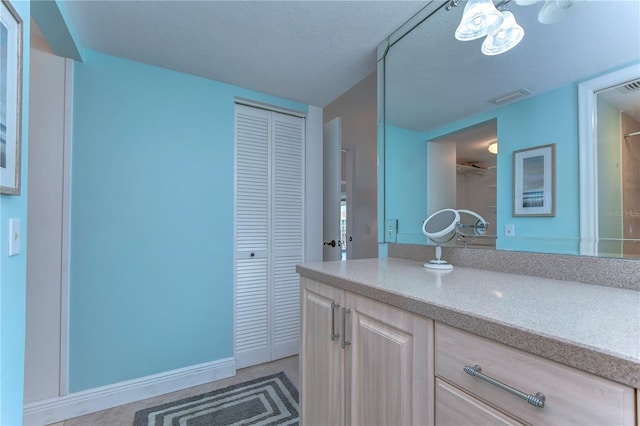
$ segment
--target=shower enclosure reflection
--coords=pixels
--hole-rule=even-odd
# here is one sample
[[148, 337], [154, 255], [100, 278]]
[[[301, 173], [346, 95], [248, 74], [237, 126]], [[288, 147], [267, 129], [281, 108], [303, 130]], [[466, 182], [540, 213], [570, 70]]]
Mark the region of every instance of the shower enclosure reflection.
[[639, 78], [614, 87], [603, 90], [596, 93], [597, 124], [598, 186], [598, 255], [610, 257], [640, 258], [640, 75]]

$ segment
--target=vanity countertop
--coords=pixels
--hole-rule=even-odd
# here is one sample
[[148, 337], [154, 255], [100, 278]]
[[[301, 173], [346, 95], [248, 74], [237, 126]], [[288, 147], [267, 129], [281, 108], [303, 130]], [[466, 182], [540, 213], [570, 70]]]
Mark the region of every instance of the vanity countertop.
[[588, 284], [459, 267], [447, 272], [424, 269], [421, 262], [392, 258], [369, 259], [301, 264], [296, 267], [301, 276], [331, 285], [476, 334], [504, 344], [640, 389], [640, 292]]

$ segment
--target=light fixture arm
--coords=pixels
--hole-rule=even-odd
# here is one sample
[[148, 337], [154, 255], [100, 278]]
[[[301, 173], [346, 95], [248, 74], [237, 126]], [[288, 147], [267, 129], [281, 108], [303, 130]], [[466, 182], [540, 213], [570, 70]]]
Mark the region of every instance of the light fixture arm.
[[[449, 11], [458, 6], [462, 0], [450, 0], [445, 7], [446, 10]], [[503, 11], [506, 6], [511, 0], [502, 0], [494, 4], [497, 10]]]
[[459, 4], [461, 0], [450, 0], [446, 6], [445, 7], [446, 10], [449, 11], [455, 7], [457, 7]]
[[501, 11], [507, 10], [507, 4], [510, 3], [511, 0], [502, 0], [496, 4], [496, 8]]

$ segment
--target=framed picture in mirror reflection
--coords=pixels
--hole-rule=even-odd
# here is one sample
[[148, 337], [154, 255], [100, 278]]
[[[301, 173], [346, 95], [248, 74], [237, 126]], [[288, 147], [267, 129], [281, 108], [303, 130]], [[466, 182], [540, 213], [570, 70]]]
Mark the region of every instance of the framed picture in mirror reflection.
[[524, 149], [513, 152], [513, 216], [555, 216], [555, 144], [550, 144]]

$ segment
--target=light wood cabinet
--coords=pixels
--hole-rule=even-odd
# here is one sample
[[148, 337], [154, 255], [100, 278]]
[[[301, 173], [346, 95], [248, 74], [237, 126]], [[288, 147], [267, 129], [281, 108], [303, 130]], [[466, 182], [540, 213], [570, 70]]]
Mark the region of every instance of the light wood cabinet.
[[[340, 289], [301, 277], [302, 340], [300, 364], [301, 425], [462, 425], [471, 424], [494, 425], [596, 424], [601, 425], [638, 425], [639, 400], [636, 389], [540, 357]], [[481, 377], [466, 373], [465, 367], [481, 366], [480, 372], [510, 389], [505, 390]], [[538, 393], [544, 394], [544, 407], [537, 407], [525, 400], [527, 396], [536, 397]]]
[[504, 425], [517, 426], [522, 424], [482, 402], [463, 391], [436, 377], [436, 425]]
[[340, 425], [344, 424], [371, 425], [429, 425], [434, 423], [433, 390], [433, 322], [372, 300], [302, 277], [302, 327], [301, 372], [301, 423], [307, 425]]
[[[436, 419], [449, 419], [453, 416], [473, 417], [482, 412], [491, 413], [496, 410], [508, 415], [507, 420], [511, 418], [526, 424], [599, 425], [636, 425], [635, 389], [545, 359], [442, 324], [437, 323], [435, 328], [436, 374], [441, 385], [436, 394]], [[465, 373], [464, 366], [473, 367], [477, 365], [481, 367], [481, 373], [522, 392], [534, 396], [539, 392], [545, 395], [544, 407], [539, 408], [485, 380]], [[497, 420], [486, 424], [506, 424], [503, 418]], [[444, 420], [439, 424], [452, 424]]]
[[344, 354], [339, 345], [339, 340], [331, 340], [331, 335], [339, 325], [335, 321], [334, 310], [331, 304], [337, 304], [341, 306], [344, 302], [344, 292], [328, 286], [303, 278], [302, 295], [302, 319], [300, 363], [300, 373], [301, 416], [303, 423], [310, 425], [337, 425], [344, 424], [345, 367]]

